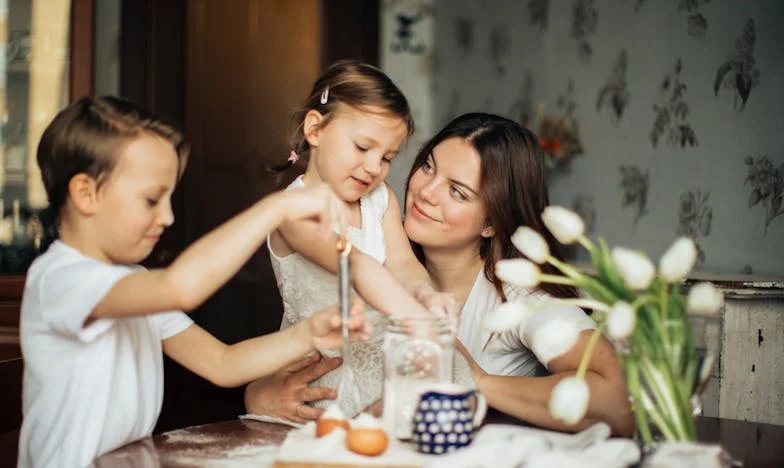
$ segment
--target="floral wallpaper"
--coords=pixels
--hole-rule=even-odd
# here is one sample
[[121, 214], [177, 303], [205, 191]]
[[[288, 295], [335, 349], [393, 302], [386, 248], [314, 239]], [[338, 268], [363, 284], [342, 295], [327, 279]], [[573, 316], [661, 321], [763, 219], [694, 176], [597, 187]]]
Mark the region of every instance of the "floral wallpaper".
[[[549, 173], [552, 202], [572, 207], [590, 219], [591, 235], [605, 237], [610, 244], [644, 249], [653, 257], [659, 257], [678, 234], [693, 237], [700, 248], [700, 270], [720, 273], [783, 277], [784, 271], [784, 133], [780, 130], [784, 115], [784, 27], [784, 3], [779, 0], [493, 0], [385, 0], [382, 16], [391, 25], [382, 42], [383, 53], [414, 60], [423, 55], [437, 67], [400, 67], [392, 61], [381, 61], [385, 70], [408, 81], [401, 86], [416, 105], [429, 106], [427, 131], [418, 125], [416, 139], [423, 141], [455, 115], [473, 110], [499, 113], [535, 129], [538, 110], [570, 121], [578, 131], [583, 153], [569, 162], [568, 171], [557, 167]], [[425, 11], [424, 19], [410, 25], [410, 44], [424, 44], [423, 52], [391, 48], [403, 39], [390, 33], [401, 26], [395, 18], [402, 11], [408, 18]], [[411, 160], [401, 156], [392, 166], [408, 170]], [[390, 177], [391, 182], [400, 193], [405, 178]], [[421, 83], [408, 89], [413, 76]]]

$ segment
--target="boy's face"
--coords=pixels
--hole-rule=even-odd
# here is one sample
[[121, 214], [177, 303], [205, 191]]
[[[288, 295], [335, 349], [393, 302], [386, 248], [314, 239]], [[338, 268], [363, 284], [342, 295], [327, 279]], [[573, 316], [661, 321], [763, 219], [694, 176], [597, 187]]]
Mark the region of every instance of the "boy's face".
[[151, 135], [144, 134], [131, 141], [122, 149], [114, 168], [98, 191], [98, 208], [95, 214], [96, 234], [101, 256], [111, 263], [120, 264], [138, 263], [149, 255], [166, 227], [170, 226], [174, 220], [170, 199], [176, 183], [178, 170], [178, 157], [171, 143]]

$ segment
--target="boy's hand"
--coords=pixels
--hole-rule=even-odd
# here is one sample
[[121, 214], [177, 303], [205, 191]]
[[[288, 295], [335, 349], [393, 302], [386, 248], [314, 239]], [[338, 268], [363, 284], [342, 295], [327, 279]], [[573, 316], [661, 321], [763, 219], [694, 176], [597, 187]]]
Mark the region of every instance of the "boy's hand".
[[345, 236], [349, 218], [349, 209], [345, 202], [337, 196], [334, 192], [325, 182], [314, 187], [302, 188], [285, 192], [290, 201], [286, 215], [287, 221], [295, 221], [312, 218], [319, 220], [319, 235], [326, 238], [336, 229], [340, 236]]
[[[338, 348], [343, 345], [341, 320], [340, 313], [337, 306], [333, 306], [314, 313], [308, 320], [308, 326], [311, 336], [313, 348], [322, 349]], [[349, 330], [349, 338], [351, 342], [366, 341], [370, 338], [372, 331], [371, 325], [365, 321], [364, 310], [364, 303], [358, 299], [354, 299], [350, 309], [348, 326]]]

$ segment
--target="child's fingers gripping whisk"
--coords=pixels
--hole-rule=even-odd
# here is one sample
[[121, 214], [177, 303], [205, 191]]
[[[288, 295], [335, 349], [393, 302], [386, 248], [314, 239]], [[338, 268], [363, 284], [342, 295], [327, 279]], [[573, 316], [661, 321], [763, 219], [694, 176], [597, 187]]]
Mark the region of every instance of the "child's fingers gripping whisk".
[[340, 236], [344, 236], [348, 226], [349, 214], [349, 209], [345, 202], [337, 196], [327, 184], [320, 184], [310, 188], [305, 188], [284, 192], [288, 196], [297, 197], [292, 199], [293, 203], [286, 214], [288, 221], [296, 221], [304, 219], [319, 219], [319, 235], [323, 238], [328, 238], [333, 231]]

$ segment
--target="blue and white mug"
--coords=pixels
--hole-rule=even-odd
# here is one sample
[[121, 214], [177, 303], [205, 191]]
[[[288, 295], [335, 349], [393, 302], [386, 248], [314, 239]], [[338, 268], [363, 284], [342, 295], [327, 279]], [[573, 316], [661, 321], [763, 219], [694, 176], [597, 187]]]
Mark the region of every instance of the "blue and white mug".
[[468, 445], [473, 441], [474, 434], [484, 419], [487, 411], [487, 404], [484, 396], [476, 390], [455, 383], [444, 383], [430, 386], [421, 395], [413, 417], [413, 437], [419, 451], [424, 453], [439, 454], [450, 452]]

